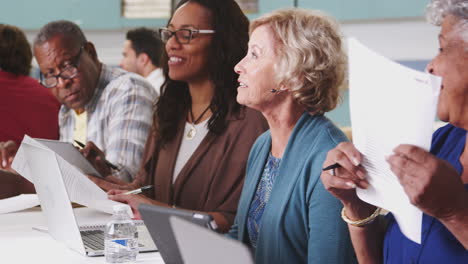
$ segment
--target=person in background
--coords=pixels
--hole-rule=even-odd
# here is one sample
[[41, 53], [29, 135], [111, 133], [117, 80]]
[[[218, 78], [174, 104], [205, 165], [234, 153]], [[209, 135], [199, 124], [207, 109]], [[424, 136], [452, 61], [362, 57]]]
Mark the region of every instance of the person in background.
[[[26, 134], [32, 137], [51, 139], [58, 139], [59, 135], [58, 118], [58, 113], [60, 105], [51, 92], [42, 86], [35, 80], [28, 76], [30, 72], [32, 59], [32, 53], [31, 48], [22, 30], [12, 25], [0, 24], [0, 96], [1, 100], [0, 109], [1, 116], [0, 127], [0, 148], [9, 159], [1, 160], [1, 169], [8, 169], [11, 162], [11, 155], [7, 155], [7, 152], [16, 153], [16, 145], [19, 145], [23, 138]], [[4, 156], [0, 151], [0, 157]]]
[[234, 68], [239, 77], [237, 101], [241, 104], [260, 111], [268, 122], [270, 130], [257, 139], [249, 155], [246, 178], [234, 224], [228, 235], [252, 247], [256, 263], [354, 263], [355, 259], [348, 231], [345, 224], [338, 221], [342, 204], [326, 191], [320, 179], [321, 168], [327, 152], [341, 142], [346, 140], [346, 136], [323, 115], [336, 107], [339, 96], [339, 88], [344, 83], [346, 71], [346, 57], [338, 25], [336, 21], [321, 12], [301, 9], [284, 9], [267, 14], [253, 21], [250, 27], [250, 37], [248, 53]]
[[[77, 140], [87, 143], [83, 151], [84, 155], [90, 160], [102, 175], [107, 175], [112, 171], [114, 175], [125, 181], [131, 181], [131, 176], [135, 175], [142, 160], [144, 145], [152, 124], [152, 113], [156, 95], [152, 86], [140, 76], [115, 68], [111, 68], [100, 62], [93, 44], [87, 40], [80, 28], [70, 21], [60, 20], [51, 22], [41, 28], [34, 42], [34, 54], [39, 65], [41, 73], [41, 82], [45, 87], [54, 89], [54, 94], [62, 105], [58, 114], [60, 133], [60, 140], [70, 142]], [[20, 194], [30, 190], [34, 186], [22, 177], [16, 174], [16, 185], [2, 184], [7, 177], [0, 178], [0, 197], [5, 197], [6, 193]], [[3, 155], [5, 149], [0, 149], [1, 157], [8, 165], [18, 146], [9, 149], [8, 153]], [[114, 164], [116, 169], [111, 168], [106, 160]], [[27, 186], [32, 187], [25, 189], [16, 186]]]
[[[235, 64], [246, 54], [248, 38], [248, 20], [234, 0], [182, 0], [178, 5], [166, 28], [160, 29], [161, 38], [165, 43], [163, 67], [166, 80], [155, 109], [153, 130], [147, 141], [144, 160], [133, 184], [123, 184], [110, 175], [105, 179], [91, 178], [105, 190], [116, 189], [109, 192], [111, 199], [128, 203], [139, 218], [138, 204], [145, 203], [169, 207], [173, 206], [208, 213], [213, 216], [221, 232], [226, 232], [233, 222], [244, 178], [248, 153], [255, 139], [266, 130], [267, 126], [261, 114], [256, 111], [241, 106], [236, 101], [237, 74], [231, 71]], [[142, 195], [125, 195], [123, 190], [130, 190], [149, 184], [154, 185], [154, 189], [149, 198]]]
[[156, 90], [158, 97], [160, 94], [160, 88], [164, 81], [164, 78], [161, 66], [161, 55], [163, 52], [163, 47], [164, 45], [161, 40], [158, 32], [144, 27], [140, 27], [127, 32], [122, 53], [123, 57], [120, 63], [121, 68], [127, 71], [136, 73], [142, 76], [148, 80]]
[[321, 177], [327, 189], [344, 204], [342, 217], [348, 224], [354, 247], [360, 263], [468, 263], [468, 147], [467, 140], [468, 118], [468, 0], [432, 0], [427, 9], [427, 17], [430, 22], [441, 27], [439, 38], [440, 47], [439, 53], [430, 63], [427, 68], [429, 72], [442, 77], [442, 82], [437, 111], [439, 119], [449, 123], [434, 133], [430, 153], [414, 145], [400, 145], [394, 149], [394, 154], [389, 156], [387, 160], [393, 173], [397, 176], [411, 203], [423, 212], [422, 225], [421, 244], [417, 244], [403, 235], [394, 217], [390, 212], [385, 219], [377, 216], [378, 208], [359, 199], [356, 194], [355, 187], [367, 188], [369, 184], [365, 178], [365, 170], [360, 165], [363, 159], [361, 153], [350, 143], [342, 143], [329, 152], [324, 167], [336, 163], [342, 166], [332, 172], [323, 172]]

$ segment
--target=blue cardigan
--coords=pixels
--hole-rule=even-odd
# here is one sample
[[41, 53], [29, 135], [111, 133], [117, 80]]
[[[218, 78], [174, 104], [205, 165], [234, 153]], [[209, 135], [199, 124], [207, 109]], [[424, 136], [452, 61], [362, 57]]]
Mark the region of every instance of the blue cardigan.
[[[328, 263], [335, 264], [356, 262], [354, 253], [346, 224], [340, 218], [341, 203], [326, 191], [320, 179], [321, 169], [328, 151], [336, 146], [339, 142], [346, 141], [344, 134], [323, 115], [312, 116], [305, 112], [295, 126], [289, 140], [280, 164], [279, 173], [274, 184], [269, 201], [265, 208], [259, 233], [257, 248], [255, 252], [255, 263]], [[269, 130], [258, 138], [251, 151], [248, 160], [246, 177], [241, 196], [235, 221], [228, 235], [243, 242], [248, 242], [248, 236], [246, 223], [249, 209], [263, 171], [264, 166], [271, 148], [271, 134]]]

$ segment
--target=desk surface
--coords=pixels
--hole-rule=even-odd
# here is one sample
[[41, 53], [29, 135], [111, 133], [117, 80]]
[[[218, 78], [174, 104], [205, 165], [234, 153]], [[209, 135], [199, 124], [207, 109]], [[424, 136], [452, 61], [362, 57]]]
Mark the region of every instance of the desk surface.
[[[105, 263], [104, 257], [88, 257], [81, 255], [62, 244], [54, 240], [51, 236], [46, 233], [31, 229], [34, 227], [46, 227], [46, 220], [39, 208], [34, 208], [19, 212], [7, 214], [0, 214], [0, 263], [23, 264], [34, 264], [39, 263], [56, 264], [71, 263], [69, 264], [81, 263]], [[88, 208], [74, 208], [76, 219], [81, 224], [95, 222], [96, 218], [100, 218], [100, 222], [105, 223], [110, 217], [110, 215], [98, 212]], [[158, 252], [138, 254], [137, 263], [142, 263], [163, 264], [164, 262]]]

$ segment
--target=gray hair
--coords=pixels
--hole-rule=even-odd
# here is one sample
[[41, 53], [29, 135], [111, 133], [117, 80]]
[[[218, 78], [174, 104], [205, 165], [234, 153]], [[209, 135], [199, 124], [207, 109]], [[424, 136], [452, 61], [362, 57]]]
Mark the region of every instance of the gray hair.
[[[460, 36], [460, 37], [466, 44], [468, 44], [468, 0], [432, 0], [428, 5], [426, 9], [426, 19], [431, 23], [437, 26], [441, 25], [445, 17], [450, 16], [454, 17], [459, 21], [456, 23], [454, 33]], [[468, 52], [468, 45], [466, 45], [466, 49]]]
[[426, 8], [426, 19], [432, 24], [439, 26], [441, 25], [443, 20], [447, 15], [451, 15], [456, 17], [465, 23], [467, 23], [468, 17], [468, 0], [432, 0]]
[[74, 23], [70, 21], [64, 20], [54, 21], [50, 22], [42, 27], [37, 35], [34, 40], [34, 46], [41, 45], [48, 41], [55, 36], [60, 35], [65, 38], [70, 39], [74, 43], [81, 46], [87, 42], [86, 38], [79, 26]]

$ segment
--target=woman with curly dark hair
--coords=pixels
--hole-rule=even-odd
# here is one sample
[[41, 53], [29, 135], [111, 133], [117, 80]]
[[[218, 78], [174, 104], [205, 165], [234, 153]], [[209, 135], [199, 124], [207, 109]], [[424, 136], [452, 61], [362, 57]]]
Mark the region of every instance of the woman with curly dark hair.
[[[174, 206], [186, 209], [207, 212], [214, 217], [220, 231], [226, 231], [233, 222], [243, 182], [249, 150], [257, 137], [268, 128], [260, 113], [241, 106], [236, 102], [238, 75], [232, 71], [233, 66], [247, 53], [248, 31], [248, 20], [234, 0], [223, 1], [211, 0], [183, 0], [178, 5], [166, 28], [160, 29], [161, 38], [166, 44], [163, 64], [166, 81], [162, 87], [162, 94], [155, 108], [153, 131], [147, 143], [142, 167], [134, 182], [130, 184], [122, 184], [111, 176], [107, 176], [105, 181], [94, 179], [103, 189], [121, 189], [110, 191], [110, 199], [129, 203], [138, 217], [137, 207], [142, 203], [166, 206]], [[123, 191], [148, 184], [154, 185], [153, 199], [142, 196], [122, 195]]]

